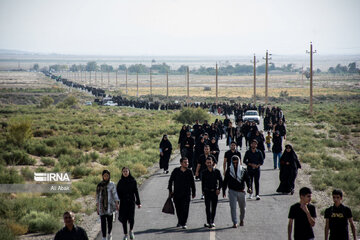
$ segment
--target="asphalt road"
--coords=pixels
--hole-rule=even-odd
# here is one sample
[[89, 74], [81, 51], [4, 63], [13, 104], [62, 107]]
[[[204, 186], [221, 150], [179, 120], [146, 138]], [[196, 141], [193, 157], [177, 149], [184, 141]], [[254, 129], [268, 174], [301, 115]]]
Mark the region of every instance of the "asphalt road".
[[[236, 229], [232, 229], [232, 224], [228, 199], [222, 197], [222, 193], [220, 194], [215, 221], [216, 229], [212, 230], [203, 227], [206, 221], [205, 206], [204, 201], [200, 199], [201, 195], [201, 187], [200, 182], [196, 182], [197, 193], [195, 199], [191, 201], [188, 221], [187, 225], [189, 229], [183, 230], [176, 227], [177, 219], [175, 215], [165, 214], [161, 212], [168, 195], [167, 185], [170, 174], [174, 168], [179, 166], [179, 155], [170, 164], [170, 173], [166, 175], [159, 171], [147, 180], [140, 188], [140, 196], [142, 204], [142, 209], [136, 209], [135, 225], [134, 230], [136, 239], [157, 240], [161, 240], [208, 239], [212, 240], [219, 239], [227, 240], [240, 239], [255, 239], [259, 240], [264, 239], [272, 239], [276, 240], [287, 239], [287, 234], [288, 212], [291, 205], [299, 201], [298, 193], [299, 189], [296, 185], [295, 195], [280, 195], [275, 192], [279, 184], [279, 170], [273, 170], [272, 152], [266, 152], [266, 157], [264, 164], [261, 168], [260, 187], [260, 194], [261, 200], [247, 199], [247, 203], [245, 219], [245, 225]], [[113, 240], [123, 239], [124, 234], [120, 223], [117, 219], [113, 229]], [[224, 139], [219, 141], [220, 152], [218, 168], [222, 171], [223, 155], [228, 149]], [[324, 239], [323, 226], [317, 223], [314, 228], [314, 231], [316, 239]], [[242, 158], [246, 152], [244, 146], [241, 152]], [[317, 212], [318, 218], [322, 218], [319, 211]], [[101, 232], [97, 239], [101, 240]], [[262, 130], [262, 125], [258, 127]]]

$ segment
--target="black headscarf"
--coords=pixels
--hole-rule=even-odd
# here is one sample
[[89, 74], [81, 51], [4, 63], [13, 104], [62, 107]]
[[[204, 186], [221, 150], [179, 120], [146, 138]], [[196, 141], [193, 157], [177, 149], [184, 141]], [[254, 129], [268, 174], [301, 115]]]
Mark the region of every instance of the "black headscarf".
[[[282, 161], [289, 162], [291, 166], [298, 168], [301, 168], [301, 165], [298, 159], [297, 155], [293, 149], [292, 145], [288, 144], [286, 144], [285, 147], [285, 149], [282, 155], [280, 160]], [[286, 149], [286, 148], [290, 148], [291, 150], [289, 153]]]

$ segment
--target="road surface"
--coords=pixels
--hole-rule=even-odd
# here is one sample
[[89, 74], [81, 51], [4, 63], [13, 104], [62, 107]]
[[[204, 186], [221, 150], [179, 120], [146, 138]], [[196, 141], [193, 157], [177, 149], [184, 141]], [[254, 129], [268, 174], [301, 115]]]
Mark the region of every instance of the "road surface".
[[[142, 185], [140, 189], [140, 196], [142, 204], [142, 209], [136, 208], [136, 212], [134, 232], [136, 239], [149, 240], [164, 240], [207, 239], [211, 240], [220, 239], [224, 240], [243, 239], [241, 240], [254, 239], [260, 240], [271, 239], [278, 240], [287, 239], [287, 234], [288, 212], [291, 205], [299, 201], [298, 191], [300, 187], [296, 186], [295, 195], [280, 195], [275, 192], [279, 184], [279, 170], [273, 170], [272, 152], [266, 152], [266, 156], [264, 164], [261, 168], [260, 187], [260, 194], [261, 200], [247, 199], [246, 213], [244, 226], [233, 230], [228, 199], [222, 197], [222, 192], [219, 196], [219, 201], [215, 220], [216, 230], [211, 230], [203, 226], [206, 221], [205, 207], [204, 200], [200, 200], [201, 194], [201, 187], [200, 182], [196, 182], [196, 198], [191, 200], [189, 216], [187, 224], [188, 229], [184, 230], [176, 227], [177, 219], [175, 215], [165, 214], [161, 212], [168, 195], [167, 185], [170, 174], [174, 168], [179, 166], [179, 155], [170, 163], [170, 173], [166, 175], [159, 170]], [[117, 219], [113, 229], [113, 240], [123, 239], [124, 236], [121, 224]], [[225, 143], [225, 139], [219, 141], [219, 145], [220, 151], [218, 168], [222, 171], [223, 157], [228, 148]], [[314, 230], [316, 239], [323, 239], [323, 225], [316, 223]], [[245, 154], [244, 146], [241, 152], [242, 159]], [[319, 211], [317, 212], [318, 218], [322, 218]], [[96, 239], [101, 240], [101, 232]], [[259, 125], [259, 129], [262, 129], [262, 125]]]

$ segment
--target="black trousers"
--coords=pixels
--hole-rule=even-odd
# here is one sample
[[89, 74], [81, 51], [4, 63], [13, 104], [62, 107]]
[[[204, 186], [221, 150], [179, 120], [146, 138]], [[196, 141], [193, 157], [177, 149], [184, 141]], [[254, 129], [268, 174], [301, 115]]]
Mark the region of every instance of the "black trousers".
[[260, 168], [254, 169], [248, 168], [248, 172], [251, 182], [251, 186], [252, 188], [254, 182], [255, 184], [256, 195], [259, 195], [260, 188], [259, 184], [260, 174]]
[[216, 211], [218, 200], [218, 196], [215, 191], [205, 191], [204, 193], [206, 210], [207, 222], [209, 224], [210, 224], [214, 223], [215, 215], [216, 215]]
[[176, 210], [176, 212], [178, 220], [178, 224], [182, 226], [185, 226], [188, 218], [189, 209], [190, 201], [190, 196], [174, 196], [174, 202]]
[[242, 144], [243, 136], [239, 136], [241, 137], [236, 138], [236, 142], [239, 147], [242, 148]]
[[101, 224], [102, 236], [105, 237], [106, 237], [107, 232], [105, 231], [107, 230], [106, 223], [107, 221], [108, 227], [108, 233], [111, 233], [112, 229], [113, 215], [102, 215], [100, 216], [101, 220]]

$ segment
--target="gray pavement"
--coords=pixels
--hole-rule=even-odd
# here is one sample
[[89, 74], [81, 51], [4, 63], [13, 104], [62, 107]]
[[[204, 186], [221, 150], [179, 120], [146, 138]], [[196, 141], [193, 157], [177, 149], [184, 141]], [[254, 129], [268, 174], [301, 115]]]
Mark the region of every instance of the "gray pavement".
[[[168, 195], [167, 185], [170, 174], [174, 168], [179, 166], [179, 155], [170, 164], [170, 173], [166, 175], [159, 170], [143, 184], [140, 189], [140, 196], [142, 204], [142, 209], [136, 209], [135, 225], [134, 230], [136, 239], [157, 240], [165, 240], [172, 239], [176, 240], [191, 239], [208, 239], [212, 240], [219, 239], [227, 240], [238, 239], [277, 239], [275, 240], [287, 239], [287, 233], [288, 213], [290, 206], [299, 200], [298, 193], [299, 189], [296, 185], [295, 195], [280, 195], [275, 192], [279, 184], [279, 170], [273, 170], [272, 156], [272, 152], [266, 152], [266, 157], [264, 164], [261, 168], [260, 187], [260, 194], [261, 200], [247, 199], [247, 203], [245, 219], [245, 225], [236, 229], [231, 228], [232, 224], [228, 199], [222, 197], [222, 193], [220, 194], [215, 221], [216, 229], [212, 230], [203, 227], [206, 221], [205, 206], [204, 201], [200, 199], [201, 195], [201, 187], [200, 182], [196, 182], [197, 193], [195, 199], [190, 202], [190, 211], [187, 225], [188, 229], [184, 230], [175, 227], [177, 223], [177, 219], [175, 215], [165, 214], [161, 212]], [[113, 229], [113, 240], [123, 239], [124, 234], [120, 223], [117, 219]], [[218, 168], [222, 171], [223, 156], [228, 149], [224, 139], [219, 141], [220, 152]], [[323, 239], [323, 226], [317, 223], [314, 229], [316, 239]], [[245, 152], [244, 145], [241, 154], [243, 159]], [[317, 212], [318, 218], [322, 218], [319, 212]], [[101, 232], [97, 239], [101, 240]], [[258, 129], [262, 129], [261, 124]]]

